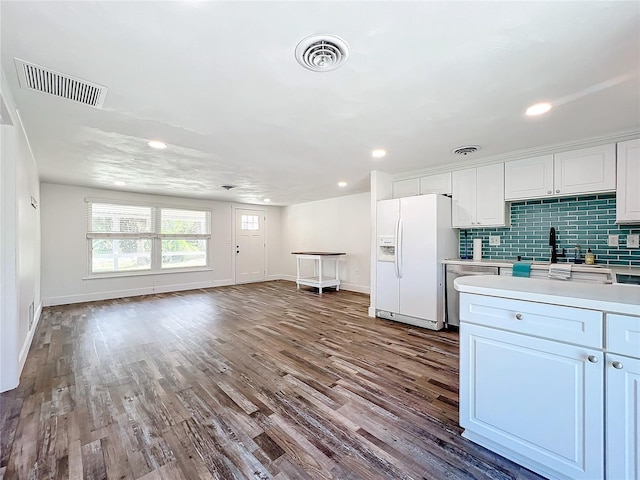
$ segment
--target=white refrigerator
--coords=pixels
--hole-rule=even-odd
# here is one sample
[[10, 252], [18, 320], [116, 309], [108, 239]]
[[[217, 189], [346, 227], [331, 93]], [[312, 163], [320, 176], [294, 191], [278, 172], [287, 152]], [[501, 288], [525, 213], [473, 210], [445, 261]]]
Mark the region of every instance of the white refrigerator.
[[442, 329], [445, 321], [444, 270], [442, 259], [458, 257], [458, 237], [455, 230], [451, 227], [451, 199], [442, 195], [431, 194], [388, 200], [377, 201], [377, 227], [376, 316], [435, 330]]

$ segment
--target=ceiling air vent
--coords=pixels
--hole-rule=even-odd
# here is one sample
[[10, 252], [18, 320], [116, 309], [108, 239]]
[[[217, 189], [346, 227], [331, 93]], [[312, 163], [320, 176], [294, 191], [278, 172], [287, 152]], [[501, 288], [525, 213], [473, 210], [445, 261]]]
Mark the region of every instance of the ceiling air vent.
[[466, 146], [462, 146], [454, 149], [450, 152], [456, 155], [466, 156], [467, 155], [472, 154], [476, 152], [480, 149], [480, 146], [476, 145], [470, 145]]
[[61, 73], [15, 58], [15, 62], [21, 86], [24, 88], [41, 92], [64, 98], [97, 108], [102, 108], [107, 91], [106, 87], [102, 86]]
[[304, 67], [310, 70], [319, 72], [333, 70], [337, 68], [346, 61], [349, 55], [349, 49], [346, 43], [338, 37], [330, 35], [312, 35], [302, 40], [297, 46], [295, 50], [295, 56], [298, 62]]

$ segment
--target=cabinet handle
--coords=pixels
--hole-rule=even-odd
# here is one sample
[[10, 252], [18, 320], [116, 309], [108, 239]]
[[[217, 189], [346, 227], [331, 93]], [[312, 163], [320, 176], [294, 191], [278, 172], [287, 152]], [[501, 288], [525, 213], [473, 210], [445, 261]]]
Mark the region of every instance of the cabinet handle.
[[598, 357], [594, 355], [589, 355], [587, 358], [589, 362], [594, 363], [598, 363]]
[[560, 190], [558, 189], [557, 188], [556, 193], [560, 193]]
[[518, 320], [522, 320], [523, 318], [523, 314], [519, 313], [517, 313], [516, 312], [515, 317]]
[[552, 191], [550, 190], [546, 193], [551, 194], [552, 194]]
[[621, 362], [615, 361], [613, 363], [612, 361], [612, 366], [616, 369], [621, 369], [623, 368], [623, 364]]

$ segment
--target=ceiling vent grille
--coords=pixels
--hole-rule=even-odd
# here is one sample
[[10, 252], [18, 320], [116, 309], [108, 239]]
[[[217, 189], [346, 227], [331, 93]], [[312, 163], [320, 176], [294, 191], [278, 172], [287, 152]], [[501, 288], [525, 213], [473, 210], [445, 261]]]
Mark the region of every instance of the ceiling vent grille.
[[480, 149], [480, 146], [476, 145], [467, 145], [469, 146], [464, 146], [453, 149], [452, 152], [453, 154], [458, 155], [464, 156], [475, 153], [476, 152]]
[[298, 62], [304, 67], [310, 70], [320, 72], [334, 70], [343, 64], [347, 59], [349, 55], [349, 49], [346, 43], [338, 37], [330, 35], [312, 35], [302, 40], [295, 49], [295, 56]]
[[102, 86], [48, 69], [16, 58], [15, 62], [21, 86], [24, 88], [41, 92], [71, 100], [80, 103], [96, 108], [102, 108], [107, 91], [106, 87]]

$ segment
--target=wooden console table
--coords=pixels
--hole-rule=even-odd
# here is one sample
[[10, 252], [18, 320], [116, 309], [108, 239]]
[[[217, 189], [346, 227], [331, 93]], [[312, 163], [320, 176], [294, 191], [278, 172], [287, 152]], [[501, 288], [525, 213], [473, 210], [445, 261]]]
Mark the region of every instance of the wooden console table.
[[[296, 255], [297, 267], [296, 285], [298, 289], [303, 285], [319, 288], [319, 294], [322, 294], [322, 288], [335, 287], [338, 292], [340, 283], [339, 276], [339, 261], [341, 256], [346, 255], [345, 253], [327, 252], [291, 252]], [[310, 277], [302, 278], [300, 274], [300, 266], [301, 260], [314, 260], [314, 276]], [[328, 260], [335, 262], [335, 278], [330, 278], [323, 277], [323, 261]]]

